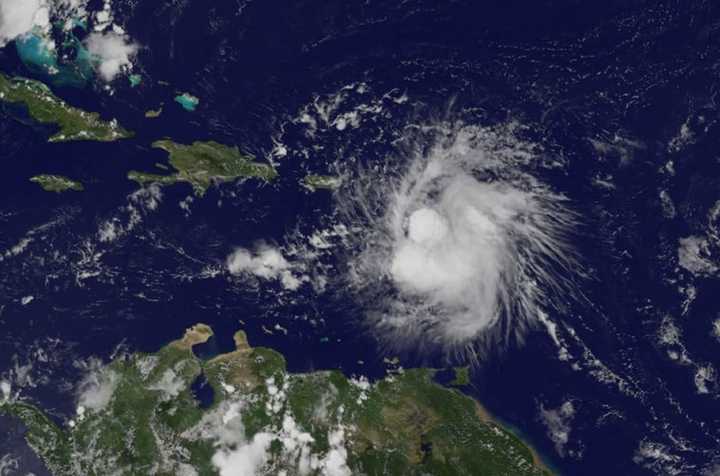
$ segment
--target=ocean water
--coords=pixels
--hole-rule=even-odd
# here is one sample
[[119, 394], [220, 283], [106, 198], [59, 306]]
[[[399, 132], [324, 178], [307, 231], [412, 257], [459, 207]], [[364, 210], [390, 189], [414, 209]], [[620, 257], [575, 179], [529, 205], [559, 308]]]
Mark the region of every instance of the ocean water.
[[[377, 378], [389, 367], [383, 358], [398, 357], [404, 367], [461, 365], [432, 348], [397, 354], [384, 349], [366, 323], [364, 304], [340, 285], [320, 294], [307, 285], [290, 294], [279, 283], [233, 277], [224, 270], [225, 259], [237, 247], [251, 248], [260, 240], [290, 252], [314, 232], [332, 225], [338, 199], [328, 192], [309, 193], [297, 182], [308, 173], [327, 173], [395, 158], [400, 169], [406, 158], [398, 145], [411, 129], [448, 120], [487, 126], [516, 123], [526, 127], [525, 138], [541, 146], [548, 165], [533, 170], [539, 180], [568, 197], [580, 220], [574, 244], [589, 278], [582, 282], [582, 299], [547, 316], [555, 328], [539, 322], [523, 343], [489, 352], [472, 372], [472, 386], [464, 389], [536, 448], [561, 475], [710, 474], [719, 457], [718, 384], [718, 338], [712, 331], [718, 315], [716, 272], [693, 273], [680, 262], [681, 239], [698, 235], [711, 243], [706, 259], [715, 263], [713, 207], [718, 199], [717, 63], [716, 6], [708, 2], [608, 2], [591, 6], [571, 1], [479, 3], [414, 1], [355, 4], [344, 2], [189, 3], [184, 7], [155, 2], [117, 3], [128, 33], [143, 46], [133, 70], [144, 76], [137, 88], [120, 79], [109, 96], [99, 84], [56, 83], [58, 93], [76, 105], [117, 119], [138, 136], [113, 144], [46, 144], [37, 139], [47, 132], [14, 112], [0, 117], [0, 229], [0, 296], [0, 374], [59, 418], [74, 413], [74, 388], [91, 356], [107, 360], [118, 350], [155, 351], [198, 321], [212, 325], [216, 335], [202, 350], [209, 355], [230, 350], [234, 331], [245, 328], [251, 344], [273, 347], [284, 354], [292, 371], [333, 368]], [[125, 178], [128, 170], [149, 170], [167, 157], [148, 145], [162, 136], [184, 143], [213, 139], [277, 163], [280, 178], [270, 186], [251, 181], [220, 185], [196, 199], [187, 185], [142, 190]], [[31, 37], [0, 55], [0, 69], [18, 74], [39, 74], [25, 65], [54, 65], [52, 55]], [[40, 173], [59, 173], [84, 182], [86, 193], [48, 194], [26, 179]], [[172, 99], [185, 90], [201, 98], [197, 109], [189, 112]], [[342, 270], [350, 248], [334, 256], [334, 269]], [[146, 121], [143, 112], [162, 106], [161, 118]], [[112, 223], [117, 237], [101, 238]]]

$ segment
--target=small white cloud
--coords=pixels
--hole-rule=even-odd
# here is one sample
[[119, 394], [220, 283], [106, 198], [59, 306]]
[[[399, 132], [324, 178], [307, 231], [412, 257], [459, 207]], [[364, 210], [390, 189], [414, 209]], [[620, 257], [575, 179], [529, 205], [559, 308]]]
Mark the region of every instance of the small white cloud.
[[284, 288], [290, 290], [297, 290], [303, 282], [289, 271], [284, 271], [286, 272], [281, 273], [281, 282]]
[[653, 474], [664, 475], [675, 475], [685, 473], [682, 470], [682, 460], [668, 445], [658, 442], [642, 439], [633, 457], [633, 461], [644, 468], [650, 470]]
[[717, 318], [713, 321], [712, 326], [711, 333], [714, 337], [720, 341], [720, 318]]
[[3, 380], [1, 381], [0, 382], [0, 393], [2, 394], [3, 400], [7, 400], [10, 398], [11, 394], [11, 390], [12, 388], [10, 382]]
[[556, 451], [559, 455], [564, 457], [566, 453], [565, 448], [568, 442], [571, 431], [571, 423], [575, 415], [576, 410], [572, 402], [568, 400], [559, 407], [554, 409], [546, 409], [541, 405], [540, 412], [541, 418], [547, 429], [547, 434], [554, 443]]
[[716, 371], [711, 364], [705, 364], [697, 367], [694, 377], [694, 381], [696, 388], [697, 394], [705, 394], [714, 393], [713, 390], [717, 381]]
[[106, 81], [111, 81], [125, 68], [131, 68], [132, 65], [131, 58], [137, 53], [138, 45], [130, 41], [127, 36], [112, 31], [104, 33], [92, 33], [86, 40], [86, 45], [91, 55], [97, 59], [98, 63], [98, 71], [101, 77]]
[[679, 240], [680, 245], [678, 249], [678, 253], [679, 265], [695, 275], [706, 275], [715, 273], [718, 269], [712, 259], [708, 241], [705, 237], [699, 236], [690, 236]]

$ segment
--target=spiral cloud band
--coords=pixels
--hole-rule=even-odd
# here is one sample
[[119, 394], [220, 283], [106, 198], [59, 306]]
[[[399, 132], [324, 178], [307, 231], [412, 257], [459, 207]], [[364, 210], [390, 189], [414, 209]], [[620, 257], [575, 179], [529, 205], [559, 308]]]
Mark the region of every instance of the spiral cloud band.
[[577, 270], [575, 255], [568, 238], [575, 224], [575, 216], [568, 208], [566, 199], [543, 184], [531, 172], [542, 164], [540, 148], [519, 140], [507, 129], [485, 129], [467, 126], [452, 130], [430, 148], [420, 147], [410, 153], [409, 165], [402, 175], [390, 178], [381, 170], [365, 171], [356, 181], [359, 185], [340, 199], [342, 208], [362, 232], [364, 247], [351, 264], [351, 284], [363, 298], [372, 303], [370, 322], [390, 344], [401, 347], [418, 344], [439, 345], [447, 349], [476, 351], [491, 341], [521, 340], [526, 331], [538, 322], [538, 315], [560, 305], [572, 288], [572, 276]]

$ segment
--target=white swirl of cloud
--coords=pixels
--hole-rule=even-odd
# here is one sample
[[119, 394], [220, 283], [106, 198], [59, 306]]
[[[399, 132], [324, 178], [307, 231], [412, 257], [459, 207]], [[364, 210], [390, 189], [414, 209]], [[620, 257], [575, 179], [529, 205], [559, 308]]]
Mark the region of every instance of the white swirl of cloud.
[[401, 174], [388, 175], [404, 163], [395, 162], [363, 171], [337, 195], [340, 212], [355, 233], [360, 251], [350, 259], [350, 286], [369, 309], [368, 320], [381, 338], [393, 347], [439, 346], [448, 351], [468, 350], [473, 356], [492, 342], [522, 341], [527, 330], [538, 324], [538, 314], [557, 308], [574, 292], [573, 277], [580, 272], [570, 237], [577, 221], [566, 198], [538, 180], [532, 173], [547, 162], [540, 147], [517, 139], [513, 125], [497, 128], [462, 127], [436, 127], [432, 144], [419, 142], [408, 152], [409, 164]]

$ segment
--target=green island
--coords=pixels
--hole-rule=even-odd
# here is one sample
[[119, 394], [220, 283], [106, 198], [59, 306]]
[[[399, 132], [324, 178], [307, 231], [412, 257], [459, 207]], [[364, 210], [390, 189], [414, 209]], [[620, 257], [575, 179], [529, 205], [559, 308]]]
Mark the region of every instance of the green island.
[[145, 112], [144, 117], [152, 119], [157, 118], [162, 114], [163, 110], [163, 105], [160, 105], [158, 109], [152, 110], [152, 109]]
[[302, 179], [301, 184], [306, 188], [313, 192], [319, 189], [334, 190], [338, 188], [342, 183], [342, 179], [335, 177], [331, 176], [315, 175], [307, 175]]
[[46, 191], [59, 193], [67, 191], [83, 191], [84, 188], [81, 182], [72, 180], [66, 177], [57, 175], [38, 175], [30, 178], [30, 181], [38, 184]]
[[128, 79], [131, 87], [135, 88], [135, 87], [139, 86], [142, 82], [142, 76], [138, 74], [133, 74], [128, 77]]
[[205, 142], [197, 141], [190, 145], [178, 144], [167, 139], [153, 142], [152, 146], [166, 151], [170, 154], [169, 163], [177, 172], [173, 174], [165, 175], [134, 171], [128, 172], [128, 178], [141, 184], [150, 183], [157, 183], [163, 185], [184, 182], [191, 184], [197, 196], [202, 196], [213, 183], [231, 181], [240, 177], [257, 178], [269, 181], [276, 177], [277, 173], [273, 167], [267, 164], [256, 162], [252, 156], [245, 155], [236, 147], [227, 146], [213, 141]]
[[53, 94], [47, 86], [39, 81], [18, 77], [10, 78], [0, 72], [0, 101], [10, 103], [20, 104], [26, 108], [29, 116], [38, 122], [45, 124], [54, 124], [58, 126], [59, 130], [49, 138], [49, 142], [88, 141], [98, 141], [107, 142], [132, 137], [132, 132], [126, 130], [118, 124], [116, 120], [103, 121], [97, 113], [87, 112], [69, 105]]
[[457, 367], [453, 368], [455, 377], [450, 383], [450, 385], [457, 386], [466, 386], [470, 384], [470, 369], [467, 365], [462, 367]]
[[[151, 354], [138, 353], [121, 355], [99, 371], [93, 385], [81, 391], [75, 419], [58, 424], [34, 404], [7, 397], [0, 401], [0, 413], [19, 418], [27, 428], [25, 438], [55, 476], [72, 475], [299, 475], [448, 475], [499, 476], [550, 475], [549, 471], [534, 462], [532, 451], [515, 436], [485, 417], [478, 403], [458, 391], [435, 383], [433, 369], [398, 370], [374, 384], [363, 378], [348, 378], [339, 371], [322, 371], [300, 374], [287, 373], [284, 356], [270, 349], [249, 346], [245, 332], [235, 333], [236, 350], [205, 360], [196, 357], [192, 346], [206, 342], [213, 334], [207, 325], [199, 324], [187, 330], [184, 337]], [[192, 390], [199, 378], [213, 390], [208, 402], [201, 405]]]

